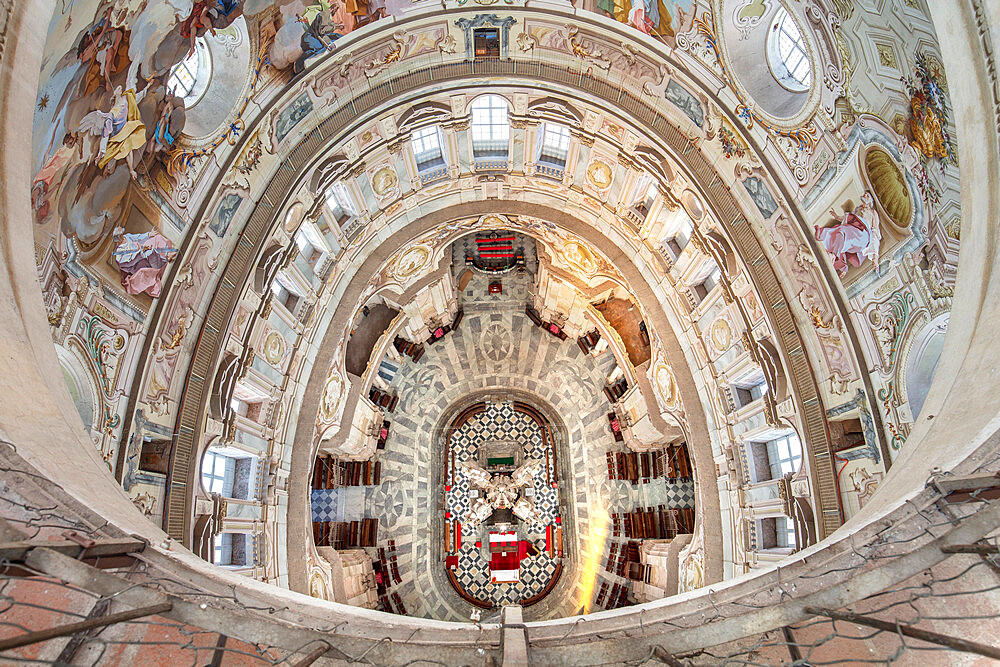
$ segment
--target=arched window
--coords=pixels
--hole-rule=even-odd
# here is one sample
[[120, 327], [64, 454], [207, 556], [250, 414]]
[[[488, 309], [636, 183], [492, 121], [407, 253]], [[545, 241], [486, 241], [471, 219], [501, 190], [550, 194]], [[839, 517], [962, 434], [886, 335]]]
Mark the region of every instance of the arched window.
[[185, 107], [189, 108], [195, 105], [205, 93], [212, 73], [212, 63], [207, 43], [204, 38], [199, 38], [196, 43], [195, 51], [187, 56], [171, 69], [167, 82], [167, 89], [176, 96], [183, 98]]
[[508, 152], [509, 132], [508, 103], [503, 97], [495, 95], [485, 95], [476, 99], [471, 106], [471, 127], [474, 158], [505, 158]]
[[776, 13], [767, 41], [768, 61], [773, 75], [780, 84], [791, 91], [800, 92], [808, 90], [811, 84], [811, 65], [804, 39], [795, 21], [786, 9], [782, 7]]

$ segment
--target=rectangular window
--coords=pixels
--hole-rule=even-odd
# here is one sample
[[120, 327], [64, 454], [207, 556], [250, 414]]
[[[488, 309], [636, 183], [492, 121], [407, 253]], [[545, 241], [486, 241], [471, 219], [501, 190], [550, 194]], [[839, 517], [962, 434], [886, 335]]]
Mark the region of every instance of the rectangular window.
[[494, 95], [487, 95], [476, 100], [471, 109], [471, 133], [474, 157], [507, 157], [509, 136], [508, 105], [504, 98]]
[[734, 396], [738, 404], [737, 409], [745, 407], [751, 403], [760, 399], [769, 389], [762, 372], [758, 371], [743, 378], [732, 386]]
[[693, 224], [689, 221], [685, 221], [671, 240], [673, 246], [677, 248], [677, 255], [686, 247], [689, 242], [694, 229]]
[[782, 516], [775, 519], [775, 530], [776, 546], [780, 548], [795, 548], [797, 545], [794, 523], [790, 518]]
[[271, 285], [271, 290], [274, 295], [275, 300], [279, 302], [290, 312], [294, 313], [294, 310], [299, 300], [299, 295], [289, 290], [279, 281], [276, 278]]
[[217, 565], [230, 565], [232, 556], [232, 534], [228, 533], [216, 534], [214, 541], [214, 563]]
[[554, 124], [546, 123], [542, 127], [542, 141], [539, 161], [557, 165], [561, 167], [565, 166], [568, 155], [571, 138], [570, 132], [567, 128]]
[[793, 432], [788, 435], [771, 440], [767, 444], [767, 455], [772, 479], [782, 478], [786, 473], [793, 473], [797, 471], [800, 465], [802, 456], [801, 444], [797, 435]]
[[299, 250], [300, 255], [308, 262], [312, 262], [316, 258], [318, 258], [319, 254], [314, 247], [306, 237], [305, 234], [300, 231], [295, 235], [295, 242]]
[[342, 183], [335, 183], [326, 191], [326, 198], [327, 204], [335, 220], [342, 225], [348, 219], [357, 215], [357, 210], [344, 184]]
[[425, 171], [445, 165], [441, 146], [439, 129], [435, 127], [429, 127], [415, 131], [412, 136], [411, 143], [418, 171]]
[[248, 548], [250, 544], [247, 533], [220, 533], [214, 537], [213, 563], [220, 566], [246, 566], [250, 561]]
[[473, 30], [475, 58], [499, 58], [501, 54], [499, 29], [495, 28], [482, 28]]
[[202, 479], [205, 490], [209, 493], [217, 493], [224, 496], [231, 496], [235, 473], [235, 459], [211, 451], [207, 451], [202, 466]]

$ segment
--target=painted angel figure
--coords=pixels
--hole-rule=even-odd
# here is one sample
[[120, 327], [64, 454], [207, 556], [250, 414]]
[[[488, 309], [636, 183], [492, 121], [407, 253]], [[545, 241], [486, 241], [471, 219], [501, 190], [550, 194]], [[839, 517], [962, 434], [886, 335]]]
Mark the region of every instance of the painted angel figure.
[[111, 109], [107, 112], [97, 110], [90, 112], [81, 119], [79, 130], [85, 137], [90, 139], [88, 147], [93, 153], [93, 138], [100, 137], [96, 153], [93, 156], [99, 168], [104, 169], [114, 160], [125, 159], [132, 178], [137, 178], [134, 166], [134, 151], [143, 148], [146, 143], [146, 130], [139, 113], [138, 102], [145, 95], [146, 89], [137, 97], [133, 89], [123, 91], [119, 85], [111, 96]]
[[[881, 236], [879, 215], [875, 207], [873, 195], [866, 191], [861, 198], [861, 203], [851, 212], [844, 213], [839, 223], [826, 227], [815, 226], [815, 236], [833, 257], [834, 267], [842, 278], [850, 267], [859, 267], [866, 259], [870, 259], [878, 271]], [[836, 212], [831, 210], [833, 217], [839, 217]]]

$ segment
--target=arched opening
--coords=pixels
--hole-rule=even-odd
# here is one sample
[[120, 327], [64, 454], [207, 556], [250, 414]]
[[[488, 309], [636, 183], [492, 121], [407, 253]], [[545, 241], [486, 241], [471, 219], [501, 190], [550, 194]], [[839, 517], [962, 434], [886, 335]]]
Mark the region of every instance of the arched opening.
[[939, 316], [926, 325], [915, 339], [907, 362], [905, 386], [907, 399], [913, 420], [916, 421], [920, 414], [942, 352], [950, 316], [946, 313]]

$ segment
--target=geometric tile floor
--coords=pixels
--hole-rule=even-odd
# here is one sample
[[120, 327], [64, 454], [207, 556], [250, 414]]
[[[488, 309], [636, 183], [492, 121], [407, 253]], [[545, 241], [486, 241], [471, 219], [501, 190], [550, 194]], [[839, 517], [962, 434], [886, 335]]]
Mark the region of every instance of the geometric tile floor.
[[[529, 525], [517, 521], [518, 538], [532, 542], [541, 553], [520, 563], [519, 582], [508, 584], [492, 584], [486, 548], [475, 548], [475, 541], [488, 545], [486, 524], [472, 527], [462, 519], [471, 511], [469, 479], [464, 468], [457, 464], [454, 470], [454, 483], [446, 493], [446, 509], [462, 523], [462, 546], [455, 575], [465, 591], [478, 598], [498, 606], [515, 603], [531, 596], [545, 587], [555, 570], [556, 562], [544, 552], [545, 526], [554, 525], [558, 512], [558, 490], [545, 483], [548, 477], [544, 469], [534, 476], [531, 500], [540, 514], [539, 522]], [[525, 460], [534, 459], [545, 461], [549, 449], [549, 474], [553, 474], [551, 447], [544, 442], [541, 430], [533, 419], [515, 410], [511, 402], [487, 402], [485, 410], [451, 432], [451, 446], [456, 464], [466, 461], [476, 461], [480, 444], [492, 441], [515, 441], [521, 445]]]
[[[450, 621], [468, 621], [471, 607], [450, 587], [443, 565], [443, 437], [438, 437], [448, 408], [472, 392], [506, 396], [515, 391], [537, 396], [562, 423], [552, 425], [559, 435], [559, 488], [566, 554], [560, 579], [547, 597], [524, 610], [525, 620], [540, 620], [575, 613], [594, 590], [594, 580], [583, 581], [583, 555], [606, 553], [611, 531], [602, 529], [609, 513], [639, 506], [688, 505], [691, 487], [668, 489], [665, 484], [650, 483], [634, 486], [607, 479], [606, 452], [616, 447], [605, 416], [610, 408], [601, 388], [616, 364], [610, 350], [597, 357], [583, 354], [573, 339], [562, 341], [533, 325], [523, 313], [524, 301], [471, 304], [462, 295], [465, 317], [459, 328], [434, 345], [428, 346], [419, 362], [404, 359], [390, 386], [399, 399], [385, 449], [378, 454], [383, 467], [381, 485], [365, 487], [364, 516], [378, 518], [378, 544], [395, 539], [402, 582], [391, 585], [411, 615]], [[470, 566], [470, 594], [484, 583]], [[504, 297], [515, 278], [509, 274], [504, 277]], [[463, 538], [463, 549], [474, 549], [474, 540]], [[595, 534], [605, 535], [601, 545], [591, 543]], [[521, 595], [511, 586], [512, 595]]]

